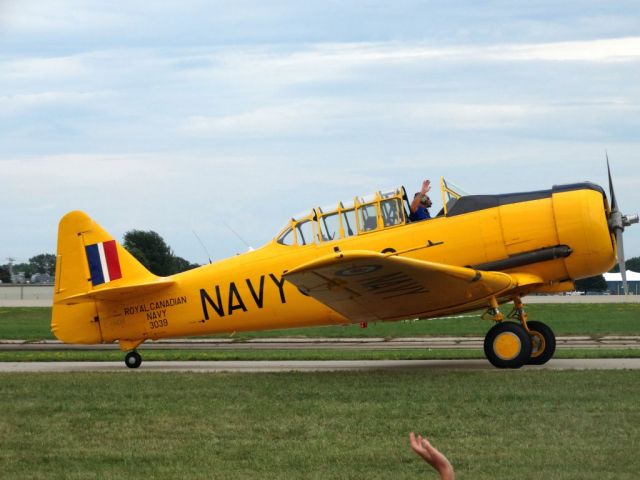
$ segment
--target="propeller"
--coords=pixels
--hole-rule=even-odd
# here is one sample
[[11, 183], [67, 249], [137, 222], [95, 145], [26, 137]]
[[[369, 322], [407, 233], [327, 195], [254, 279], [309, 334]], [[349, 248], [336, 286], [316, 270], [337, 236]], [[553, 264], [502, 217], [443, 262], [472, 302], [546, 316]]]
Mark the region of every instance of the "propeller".
[[626, 270], [623, 241], [623, 234], [624, 228], [640, 221], [637, 214], [633, 215], [624, 215], [620, 212], [615, 195], [608, 158], [608, 154], [606, 153], [609, 187], [611, 202], [611, 209], [608, 221], [609, 228], [615, 237], [617, 248], [617, 256], [620, 272], [622, 277], [624, 294], [628, 295], [628, 287], [626, 274]]

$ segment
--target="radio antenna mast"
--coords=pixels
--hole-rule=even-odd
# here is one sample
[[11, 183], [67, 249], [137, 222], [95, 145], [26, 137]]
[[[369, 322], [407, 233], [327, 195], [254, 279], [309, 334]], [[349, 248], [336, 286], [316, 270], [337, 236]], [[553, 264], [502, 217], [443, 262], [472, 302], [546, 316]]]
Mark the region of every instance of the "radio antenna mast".
[[204, 244], [201, 240], [200, 238], [195, 231], [196, 230], [192, 230], [192, 231], [194, 235], [195, 236], [205, 252], [210, 264], [212, 263], [212, 261], [209, 253]]
[[224, 221], [222, 219], [221, 221], [225, 227], [229, 229], [244, 245], [246, 245], [249, 250], [254, 250], [235, 230]]

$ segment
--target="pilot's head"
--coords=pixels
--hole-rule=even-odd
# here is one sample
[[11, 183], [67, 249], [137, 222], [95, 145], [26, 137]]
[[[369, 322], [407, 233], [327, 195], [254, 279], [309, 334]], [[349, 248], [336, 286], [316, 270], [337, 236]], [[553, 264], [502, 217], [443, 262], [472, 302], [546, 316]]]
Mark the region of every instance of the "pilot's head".
[[422, 195], [421, 192], [416, 192], [414, 196], [414, 200], [417, 197], [421, 197], [420, 202], [421, 205], [426, 208], [430, 208], [432, 205], [432, 203], [428, 195]]

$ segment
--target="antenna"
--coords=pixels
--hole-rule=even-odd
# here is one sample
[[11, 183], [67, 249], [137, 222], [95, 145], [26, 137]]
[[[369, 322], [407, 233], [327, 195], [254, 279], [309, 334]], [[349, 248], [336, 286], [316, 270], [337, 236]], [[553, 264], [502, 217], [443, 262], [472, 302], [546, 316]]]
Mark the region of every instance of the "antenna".
[[213, 263], [212, 262], [210, 255], [204, 244], [201, 240], [200, 238], [195, 231], [196, 230], [192, 230], [192, 231], [194, 235], [195, 236], [205, 252], [209, 261], [209, 264]]
[[225, 222], [222, 219], [221, 221], [225, 227], [231, 231], [241, 242], [247, 246], [249, 250], [253, 250], [253, 246], [252, 248], [238, 233]]

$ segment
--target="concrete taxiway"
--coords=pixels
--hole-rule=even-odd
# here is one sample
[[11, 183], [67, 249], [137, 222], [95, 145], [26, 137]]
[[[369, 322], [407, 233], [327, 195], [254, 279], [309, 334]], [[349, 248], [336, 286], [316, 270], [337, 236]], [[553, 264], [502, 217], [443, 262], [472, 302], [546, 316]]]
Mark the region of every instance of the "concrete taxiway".
[[[17, 372], [21, 373], [34, 372], [170, 372], [209, 372], [214, 373], [229, 372], [302, 372], [339, 371], [411, 370], [422, 370], [426, 372], [436, 370], [474, 370], [505, 371], [492, 367], [487, 360], [356, 360], [352, 361], [171, 361], [146, 361], [137, 369], [128, 369], [123, 362], [0, 362], [0, 372]], [[628, 359], [554, 359], [542, 366], [525, 366], [520, 370], [569, 370], [640, 369], [640, 358]]]

